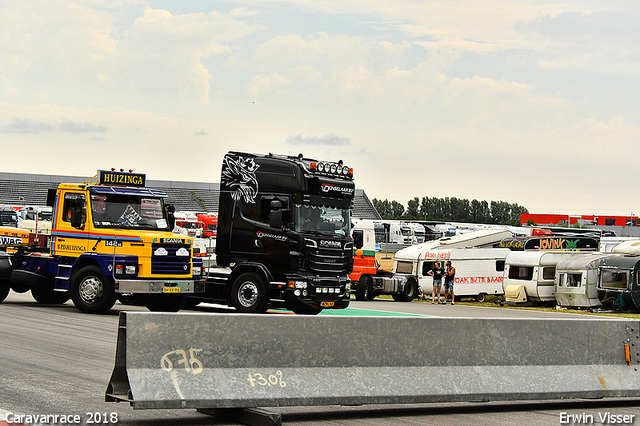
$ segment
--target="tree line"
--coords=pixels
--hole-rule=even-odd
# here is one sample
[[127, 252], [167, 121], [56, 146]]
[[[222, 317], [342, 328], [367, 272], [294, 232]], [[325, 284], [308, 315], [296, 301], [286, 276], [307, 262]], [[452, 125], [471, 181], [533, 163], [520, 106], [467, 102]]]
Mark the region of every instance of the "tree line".
[[424, 220], [450, 222], [493, 224], [520, 226], [520, 214], [529, 213], [527, 209], [517, 204], [513, 204], [502, 201], [479, 201], [475, 199], [471, 201], [454, 197], [436, 198], [425, 197], [420, 200], [417, 196], [407, 202], [407, 207], [394, 200], [390, 201], [386, 199], [384, 201], [373, 198], [372, 203], [383, 219], [398, 220]]

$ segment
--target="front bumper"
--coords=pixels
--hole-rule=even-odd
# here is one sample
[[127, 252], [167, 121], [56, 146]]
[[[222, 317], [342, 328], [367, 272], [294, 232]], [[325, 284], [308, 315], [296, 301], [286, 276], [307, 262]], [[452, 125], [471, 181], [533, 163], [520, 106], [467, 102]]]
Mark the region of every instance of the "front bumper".
[[288, 282], [304, 283], [306, 287], [298, 286], [292, 288], [288, 285], [285, 291], [285, 299], [290, 303], [295, 301], [309, 307], [327, 309], [340, 309], [349, 307], [351, 289], [350, 288], [350, 281], [346, 276], [342, 278], [319, 278], [305, 279], [300, 277], [290, 278]]
[[205, 279], [177, 280], [166, 279], [164, 280], [130, 280], [124, 279], [115, 281], [115, 289], [116, 293], [155, 294], [159, 294], [163, 293], [168, 294], [178, 294], [182, 293], [187, 294], [195, 294], [204, 292], [205, 286]]

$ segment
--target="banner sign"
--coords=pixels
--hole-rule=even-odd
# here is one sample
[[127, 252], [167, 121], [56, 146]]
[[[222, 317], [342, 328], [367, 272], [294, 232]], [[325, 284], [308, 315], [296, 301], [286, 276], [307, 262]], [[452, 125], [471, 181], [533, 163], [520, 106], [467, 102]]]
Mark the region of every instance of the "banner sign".
[[134, 173], [113, 171], [98, 171], [98, 177], [100, 185], [115, 185], [137, 187], [145, 187], [146, 179], [146, 175]]

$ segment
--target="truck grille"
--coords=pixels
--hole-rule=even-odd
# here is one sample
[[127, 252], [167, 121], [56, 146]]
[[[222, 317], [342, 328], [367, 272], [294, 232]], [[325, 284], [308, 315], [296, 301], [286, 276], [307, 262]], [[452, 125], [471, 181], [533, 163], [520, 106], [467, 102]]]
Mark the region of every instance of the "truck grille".
[[308, 241], [307, 245], [309, 252], [309, 263], [310, 271], [320, 276], [327, 275], [332, 276], [344, 274], [348, 274], [352, 255], [352, 249], [350, 244], [346, 249], [338, 248], [332, 248], [326, 247], [320, 248], [315, 246], [311, 246]]
[[[191, 258], [191, 247], [188, 245], [180, 245], [152, 244], [151, 269], [152, 274], [165, 275], [191, 275], [191, 266], [190, 262]], [[185, 249], [190, 255], [178, 255], [179, 251], [184, 252]]]

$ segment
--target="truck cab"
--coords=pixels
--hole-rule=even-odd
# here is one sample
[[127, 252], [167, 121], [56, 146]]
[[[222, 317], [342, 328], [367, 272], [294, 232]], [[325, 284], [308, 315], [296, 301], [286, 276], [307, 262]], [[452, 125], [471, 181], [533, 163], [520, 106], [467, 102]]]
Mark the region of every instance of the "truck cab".
[[207, 283], [207, 292], [212, 297], [226, 300], [238, 310], [245, 312], [265, 312], [268, 306], [282, 306], [297, 313], [315, 314], [326, 308], [346, 308], [350, 298], [350, 281], [348, 276], [353, 266], [353, 245], [350, 214], [355, 190], [352, 171], [341, 162], [321, 162], [298, 156], [260, 155], [231, 152], [224, 157], [222, 166], [216, 249], [217, 265], [229, 269]]
[[144, 175], [111, 171], [98, 171], [99, 183], [62, 184], [48, 193], [48, 204], [54, 209], [50, 239], [35, 252], [21, 247], [14, 256], [15, 267], [10, 276], [11, 287], [16, 291], [30, 289], [35, 299], [43, 303], [62, 303], [70, 298], [81, 312], [102, 313], [110, 310], [117, 299], [133, 298], [151, 310], [178, 311], [186, 301], [186, 294], [204, 291], [201, 261], [193, 258], [193, 239], [171, 232], [172, 220], [165, 205], [166, 194], [144, 186]]

